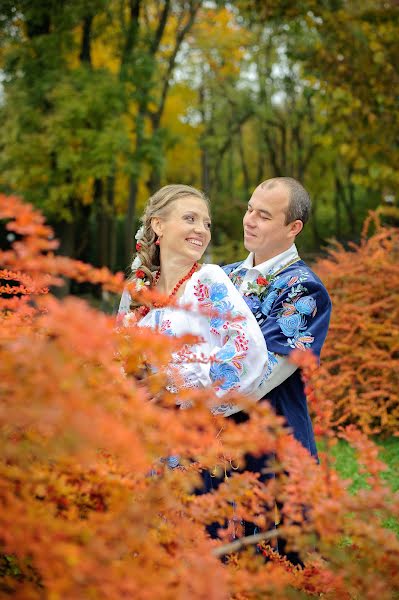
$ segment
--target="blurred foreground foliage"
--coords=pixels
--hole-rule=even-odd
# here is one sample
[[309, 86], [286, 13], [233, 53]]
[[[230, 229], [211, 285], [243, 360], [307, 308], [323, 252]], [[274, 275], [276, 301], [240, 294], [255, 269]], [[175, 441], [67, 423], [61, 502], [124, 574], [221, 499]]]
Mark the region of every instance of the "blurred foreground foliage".
[[[208, 405], [217, 400], [210, 389], [180, 392], [179, 399], [195, 403], [190, 410], [175, 411], [176, 396], [166, 393], [161, 369], [182, 341], [132, 326], [116, 329], [114, 319], [90, 308], [83, 300], [70, 297], [59, 301], [49, 291], [65, 276], [102, 285], [112, 293], [122, 292], [124, 278], [54, 254], [56, 244], [41, 215], [15, 198], [0, 196], [0, 219], [20, 238], [9, 251], [1, 251], [0, 348], [0, 430], [2, 449], [0, 468], [0, 552], [1, 596], [25, 599], [44, 598], [145, 598], [278, 599], [321, 596], [333, 599], [375, 598], [390, 600], [399, 593], [399, 539], [383, 524], [399, 516], [399, 499], [382, 477], [386, 465], [378, 458], [378, 447], [354, 425], [334, 431], [330, 396], [319, 387], [320, 375], [312, 355], [298, 351], [295, 358], [303, 371], [324, 448], [319, 466], [293, 438], [266, 404], [250, 406], [251, 419], [241, 425], [211, 414]], [[351, 444], [368, 484], [354, 497], [335, 469], [333, 451], [337, 435]], [[254, 473], [233, 471], [230, 466], [242, 465], [247, 452], [273, 454], [275, 477], [262, 484]], [[272, 549], [276, 500], [282, 506], [280, 531], [291, 549], [299, 551], [305, 566], [295, 567]], [[201, 469], [228, 474], [215, 494], [195, 495]], [[254, 539], [240, 538], [239, 523], [242, 518], [257, 524], [261, 533]], [[215, 521], [228, 524], [219, 541], [209, 539], [204, 526]], [[141, 379], [142, 356], [159, 368], [159, 376]], [[182, 457], [183, 468], [170, 470], [161, 458], [175, 453]], [[387, 238], [377, 232], [380, 246], [388, 243]], [[235, 398], [246, 406], [250, 400]]]

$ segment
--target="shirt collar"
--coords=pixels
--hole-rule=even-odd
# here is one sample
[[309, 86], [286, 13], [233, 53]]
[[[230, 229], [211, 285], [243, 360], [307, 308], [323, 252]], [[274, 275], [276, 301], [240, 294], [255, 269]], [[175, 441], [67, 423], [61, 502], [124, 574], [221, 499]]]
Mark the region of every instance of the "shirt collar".
[[293, 260], [299, 257], [297, 249], [294, 243], [289, 249], [273, 257], [254, 267], [253, 264], [254, 258], [254, 254], [251, 252], [245, 260], [235, 271], [243, 268], [256, 270], [262, 275], [270, 274], [271, 271], [275, 272], [288, 263]]

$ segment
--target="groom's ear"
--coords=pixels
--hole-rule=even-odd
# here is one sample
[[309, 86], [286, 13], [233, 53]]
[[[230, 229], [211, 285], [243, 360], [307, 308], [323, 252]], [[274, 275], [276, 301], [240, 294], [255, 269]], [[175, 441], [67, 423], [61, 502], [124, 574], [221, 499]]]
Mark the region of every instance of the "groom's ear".
[[303, 227], [303, 222], [300, 220], [296, 220], [289, 224], [289, 234], [294, 238], [302, 231]]

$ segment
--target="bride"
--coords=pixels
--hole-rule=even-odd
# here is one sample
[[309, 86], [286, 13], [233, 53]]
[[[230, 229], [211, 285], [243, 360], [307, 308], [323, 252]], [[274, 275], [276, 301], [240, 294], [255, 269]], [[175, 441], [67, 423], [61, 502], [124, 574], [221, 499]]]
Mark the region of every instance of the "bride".
[[[151, 328], [172, 336], [193, 335], [200, 339], [182, 354], [176, 353], [167, 368], [170, 389], [213, 387], [219, 397], [233, 390], [256, 397], [256, 392], [268, 371], [268, 355], [265, 341], [255, 318], [246, 303], [222, 269], [216, 265], [199, 263], [211, 239], [211, 221], [208, 201], [203, 193], [188, 185], [169, 185], [162, 188], [149, 198], [142, 219], [142, 226], [136, 235], [136, 255], [132, 265], [132, 275], [130, 281], [134, 282], [137, 290], [145, 286], [152, 288], [176, 301], [174, 306], [148, 308], [132, 298], [127, 290], [123, 292], [119, 308], [119, 316], [124, 322], [134, 320], [138, 326]], [[213, 413], [228, 416], [239, 411], [239, 407], [225, 402], [212, 409]]]

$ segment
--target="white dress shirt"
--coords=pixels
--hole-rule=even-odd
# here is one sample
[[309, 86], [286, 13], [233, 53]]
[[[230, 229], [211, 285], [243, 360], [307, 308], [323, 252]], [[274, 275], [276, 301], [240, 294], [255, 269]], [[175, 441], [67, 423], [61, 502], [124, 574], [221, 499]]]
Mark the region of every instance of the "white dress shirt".
[[[260, 276], [272, 275], [289, 263], [300, 258], [294, 243], [289, 249], [270, 259], [260, 264], [254, 266], [254, 254], [250, 253], [244, 262], [231, 273], [237, 272], [244, 268], [248, 269], [239, 288], [240, 293], [244, 295], [247, 290], [248, 284], [253, 282]], [[269, 392], [282, 383], [296, 371], [297, 366], [291, 363], [288, 357], [276, 354], [274, 354], [277, 361], [273, 366], [269, 375], [257, 390], [254, 395], [258, 400], [262, 398]]]

